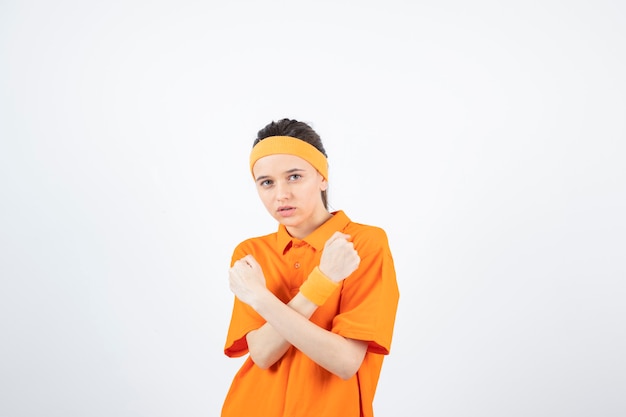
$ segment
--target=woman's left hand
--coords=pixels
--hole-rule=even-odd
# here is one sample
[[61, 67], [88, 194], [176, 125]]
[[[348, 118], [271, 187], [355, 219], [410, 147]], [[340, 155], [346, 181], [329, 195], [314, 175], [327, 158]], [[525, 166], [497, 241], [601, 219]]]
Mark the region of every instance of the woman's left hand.
[[246, 256], [235, 262], [229, 271], [229, 282], [230, 288], [237, 298], [247, 304], [252, 306], [257, 297], [267, 290], [265, 278], [261, 267], [251, 254]]

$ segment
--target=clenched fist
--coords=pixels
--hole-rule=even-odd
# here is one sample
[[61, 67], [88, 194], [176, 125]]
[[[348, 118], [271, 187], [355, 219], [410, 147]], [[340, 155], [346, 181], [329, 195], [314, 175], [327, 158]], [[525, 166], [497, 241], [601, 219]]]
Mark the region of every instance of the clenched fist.
[[251, 254], [246, 256], [235, 262], [229, 272], [229, 282], [231, 291], [244, 303], [251, 305], [259, 294], [266, 290], [266, 281], [261, 266]]
[[321, 258], [319, 268], [321, 272], [334, 282], [339, 282], [348, 277], [351, 273], [357, 269], [360, 263], [360, 258], [351, 241], [349, 240], [351, 236], [340, 232], [336, 232], [326, 241]]

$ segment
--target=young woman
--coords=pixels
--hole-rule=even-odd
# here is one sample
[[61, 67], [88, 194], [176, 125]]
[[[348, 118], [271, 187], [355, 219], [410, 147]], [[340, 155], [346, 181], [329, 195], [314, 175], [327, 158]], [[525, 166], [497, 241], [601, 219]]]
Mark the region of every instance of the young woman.
[[327, 199], [328, 177], [327, 155], [318, 134], [307, 124], [292, 119], [285, 119], [269, 124], [258, 132], [250, 157], [250, 168], [260, 197], [266, 209], [279, 224], [277, 232], [245, 240], [234, 249], [229, 274], [230, 287], [235, 297], [224, 353], [232, 358], [250, 354], [234, 378], [222, 408], [222, 417], [372, 417], [374, 396], [384, 356], [389, 353], [399, 295], [393, 261], [386, 234], [381, 228], [352, 222], [344, 211], [329, 212]]

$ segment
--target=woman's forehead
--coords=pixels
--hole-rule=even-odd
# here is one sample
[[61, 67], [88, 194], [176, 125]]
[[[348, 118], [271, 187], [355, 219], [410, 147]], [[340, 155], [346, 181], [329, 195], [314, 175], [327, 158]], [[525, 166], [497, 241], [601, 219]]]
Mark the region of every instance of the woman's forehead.
[[253, 168], [253, 171], [255, 178], [261, 176], [275, 176], [283, 174], [293, 169], [306, 170], [316, 170], [313, 166], [303, 158], [294, 155], [286, 154], [273, 154], [261, 158], [257, 160]]

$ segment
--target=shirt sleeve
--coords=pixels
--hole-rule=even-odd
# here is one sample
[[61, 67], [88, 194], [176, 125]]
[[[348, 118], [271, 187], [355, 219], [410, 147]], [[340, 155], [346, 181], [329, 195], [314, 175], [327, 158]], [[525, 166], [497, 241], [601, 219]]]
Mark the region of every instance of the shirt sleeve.
[[353, 241], [361, 259], [359, 268], [343, 281], [339, 314], [333, 319], [333, 332], [348, 338], [369, 341], [368, 351], [384, 355], [389, 354], [392, 338], [399, 296], [394, 263], [385, 232], [381, 229], [372, 227], [365, 233], [360, 233], [354, 237]]
[[[234, 298], [233, 307], [224, 350], [225, 355], [232, 357], [239, 357], [248, 353], [248, 347], [246, 337], [247, 333], [260, 327], [265, 323], [265, 320], [252, 308], [235, 297]], [[235, 250], [232, 256], [231, 262], [231, 266], [238, 260], [247, 254], [240, 243]]]

